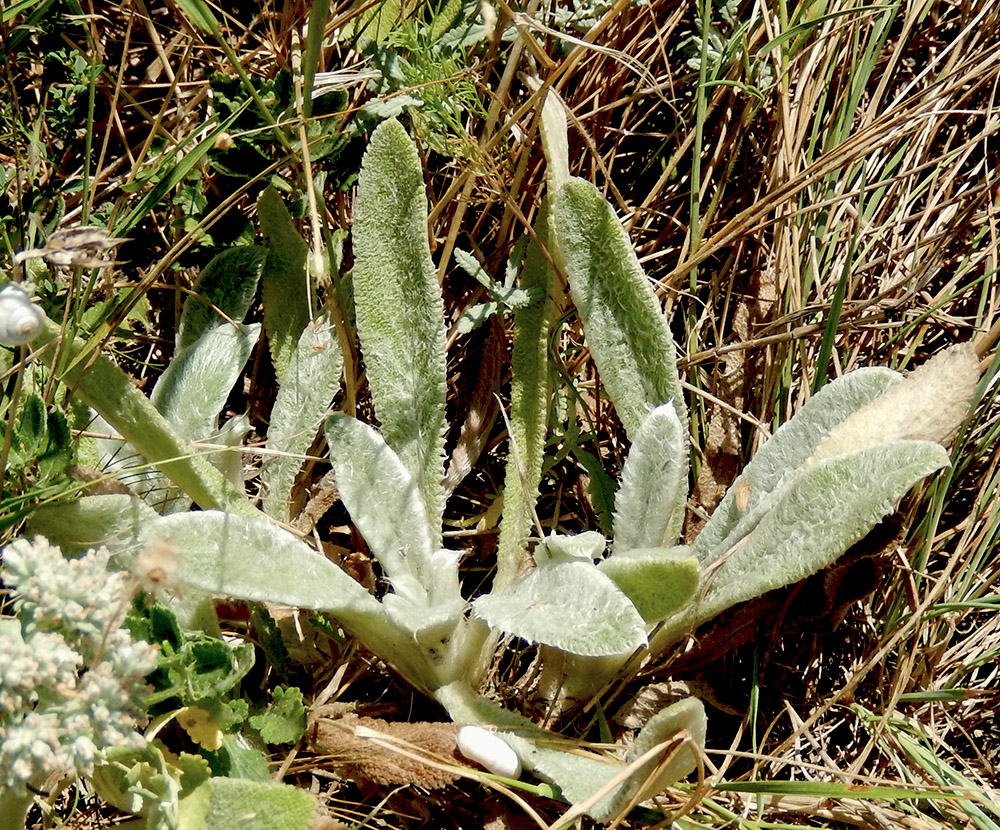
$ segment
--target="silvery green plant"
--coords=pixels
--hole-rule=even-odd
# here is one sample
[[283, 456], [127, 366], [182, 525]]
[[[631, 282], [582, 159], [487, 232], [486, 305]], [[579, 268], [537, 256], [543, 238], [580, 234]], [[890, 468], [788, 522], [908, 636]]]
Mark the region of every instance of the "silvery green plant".
[[[113, 525], [118, 536], [141, 548], [168, 543], [182, 556], [178, 578], [188, 589], [327, 612], [417, 688], [438, 700], [456, 721], [506, 727], [499, 734], [517, 753], [524, 767], [557, 786], [565, 798], [600, 821], [610, 819], [636, 800], [655, 794], [695, 767], [695, 746], [704, 743], [705, 713], [699, 700], [686, 699], [652, 716], [623, 757], [629, 764], [676, 735], [689, 741], [654, 777], [652, 756], [623, 777], [621, 764], [557, 749], [529, 719], [499, 707], [478, 692], [503, 634], [537, 644], [542, 665], [539, 693], [561, 710], [594, 694], [630, 660], [653, 655], [734, 604], [824, 568], [870, 530], [916, 482], [949, 462], [941, 442], [963, 419], [979, 369], [969, 348], [948, 352], [942, 366], [906, 378], [885, 369], [857, 370], [823, 389], [763, 447], [691, 547], [677, 545], [685, 508], [688, 471], [686, 414], [669, 327], [612, 207], [591, 184], [568, 176], [564, 118], [550, 99], [543, 111], [550, 188], [526, 256], [522, 287], [531, 299], [516, 311], [513, 357], [511, 444], [497, 574], [492, 592], [466, 602], [459, 587], [459, 553], [443, 545], [445, 392], [444, 308], [428, 244], [426, 195], [417, 150], [397, 121], [386, 121], [373, 135], [363, 163], [354, 215], [354, 288], [358, 331], [380, 430], [342, 413], [327, 418], [324, 429], [341, 499], [381, 567], [391, 589], [379, 601], [328, 560], [248, 505], [198, 499], [179, 479], [172, 479], [207, 510], [137, 517], [134, 506], [92, 501], [78, 505], [76, 527]], [[616, 500], [612, 541], [594, 533], [545, 537], [534, 547], [534, 566], [521, 575], [541, 469], [548, 401], [547, 341], [556, 300], [549, 260], [543, 245], [565, 271], [591, 352], [631, 443]], [[900, 429], [870, 428], [888, 418]]]
[[138, 750], [145, 746], [145, 738], [135, 729], [144, 723], [144, 677], [157, 666], [157, 649], [148, 643], [134, 640], [121, 625], [128, 610], [127, 573], [107, 573], [108, 551], [97, 549], [77, 559], [67, 559], [44, 539], [13, 541], [3, 549], [3, 580], [11, 591], [14, 617], [0, 619], [0, 825], [6, 828], [22, 827], [33, 796], [54, 772], [89, 777], [107, 749], [118, 747]]

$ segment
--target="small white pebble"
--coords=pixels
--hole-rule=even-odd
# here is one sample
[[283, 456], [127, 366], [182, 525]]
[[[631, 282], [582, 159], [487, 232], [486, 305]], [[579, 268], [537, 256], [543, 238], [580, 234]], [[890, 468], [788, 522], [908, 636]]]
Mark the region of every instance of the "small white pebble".
[[513, 779], [519, 778], [521, 771], [521, 764], [516, 754], [503, 740], [493, 733], [479, 726], [467, 725], [460, 728], [456, 737], [457, 746], [462, 755], [475, 762], [494, 774]]

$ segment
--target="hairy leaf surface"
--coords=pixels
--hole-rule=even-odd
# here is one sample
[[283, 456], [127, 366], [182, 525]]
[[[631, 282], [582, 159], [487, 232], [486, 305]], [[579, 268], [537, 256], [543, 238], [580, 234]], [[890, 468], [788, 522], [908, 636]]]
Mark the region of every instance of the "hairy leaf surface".
[[364, 158], [355, 206], [353, 237], [355, 264], [353, 272], [357, 324], [376, 413], [387, 444], [396, 452], [413, 477], [423, 499], [437, 548], [443, 509], [444, 445], [446, 380], [444, 310], [442, 297], [428, 243], [427, 204], [421, 164], [414, 145], [399, 122], [388, 120], [375, 129]]

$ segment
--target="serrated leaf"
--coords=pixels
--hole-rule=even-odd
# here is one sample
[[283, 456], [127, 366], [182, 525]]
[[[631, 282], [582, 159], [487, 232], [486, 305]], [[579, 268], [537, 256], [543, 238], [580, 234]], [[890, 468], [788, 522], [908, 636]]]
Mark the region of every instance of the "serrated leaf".
[[266, 250], [258, 246], [246, 246], [229, 249], [219, 254], [202, 270], [190, 296], [185, 300], [177, 335], [177, 351], [181, 352], [196, 341], [209, 329], [227, 320], [242, 322], [254, 297], [266, 256]]
[[588, 656], [623, 655], [646, 643], [644, 622], [633, 605], [610, 580], [592, 565], [576, 561], [550, 563], [530, 571], [507, 587], [473, 601], [473, 612], [490, 626], [528, 641], [554, 647], [573, 654]]
[[11, 460], [20, 467], [32, 463], [43, 448], [46, 438], [46, 418], [45, 403], [38, 394], [30, 393], [24, 397], [19, 413], [13, 441], [11, 447]]
[[[692, 552], [704, 566], [717, 559], [720, 552], [731, 546], [733, 539], [743, 537], [769, 510], [783, 480], [794, 475], [833, 427], [878, 397], [903, 378], [899, 373], [879, 367], [857, 369], [826, 385], [815, 395], [761, 447], [734, 482], [693, 544]], [[742, 489], [746, 496], [746, 503], [741, 510], [735, 496]]]
[[284, 689], [278, 686], [273, 692], [271, 705], [261, 714], [249, 717], [250, 724], [259, 731], [262, 739], [269, 744], [292, 744], [304, 734], [307, 727], [307, 718], [301, 690], [294, 687]]
[[510, 450], [508, 454], [504, 487], [504, 509], [498, 541], [496, 587], [503, 587], [513, 580], [526, 545], [542, 472], [550, 396], [548, 352], [553, 304], [549, 295], [554, 272], [542, 249], [550, 240], [550, 219], [549, 200], [544, 198], [535, 225], [538, 241], [532, 240], [527, 247], [521, 286], [531, 298], [531, 303], [515, 311], [511, 353]]
[[266, 458], [261, 473], [264, 496], [262, 503], [267, 514], [286, 522], [290, 519], [291, 493], [295, 477], [302, 465], [301, 457], [312, 443], [339, 387], [343, 360], [336, 334], [330, 323], [328, 314], [324, 313], [304, 328], [281, 384], [272, 412], [267, 435], [267, 449], [288, 454]]
[[601, 376], [602, 381], [630, 438], [634, 437], [644, 417], [654, 407], [669, 402], [674, 406], [680, 423], [687, 424], [687, 416], [677, 371], [675, 349], [669, 326], [651, 286], [638, 261], [625, 232], [607, 201], [593, 185], [579, 178], [570, 178], [557, 193], [554, 206], [554, 226], [559, 254], [564, 262], [574, 301], [579, 312], [587, 342]]
[[395, 591], [417, 605], [427, 605], [429, 592], [444, 577], [457, 594], [457, 571], [451, 584], [452, 574], [436, 573], [432, 564], [433, 538], [420, 492], [413, 477], [379, 433], [368, 425], [346, 415], [336, 414], [327, 419], [326, 433], [339, 494], [355, 525], [363, 536], [391, 582]]
[[359, 52], [372, 43], [380, 43], [393, 29], [401, 18], [402, 8], [401, 0], [377, 0], [376, 4], [357, 2], [353, 11], [357, 11], [342, 28], [340, 36], [345, 40], [355, 39], [354, 48]]
[[600, 571], [611, 578], [622, 592], [630, 599], [647, 624], [656, 623], [680, 609], [693, 598], [699, 584], [700, 568], [697, 559], [687, 555], [689, 548], [682, 546], [677, 548], [633, 549], [625, 554], [616, 554], [597, 565]]
[[521, 288], [501, 286], [492, 279], [474, 256], [463, 250], [456, 248], [453, 253], [456, 263], [477, 280], [486, 290], [488, 296], [494, 301], [494, 305], [501, 303], [508, 308], [516, 308], [521, 307], [528, 303], [530, 299], [528, 292]]
[[446, 371], [443, 300], [429, 249], [427, 204], [421, 164], [414, 144], [398, 122], [389, 119], [374, 131], [363, 160], [354, 212], [353, 236], [355, 259], [353, 275], [357, 325], [376, 412], [386, 443], [395, 451], [416, 482], [423, 499], [435, 547], [439, 547], [443, 499]]
[[304, 329], [310, 318], [306, 264], [309, 248], [300, 235], [284, 202], [273, 186], [267, 186], [258, 199], [257, 210], [266, 249], [266, 258], [261, 276], [261, 290], [263, 306], [263, 321], [274, 366], [280, 384], [284, 384], [284, 377]]
[[667, 404], [653, 409], [640, 424], [623, 468], [620, 486], [615, 498], [614, 529], [614, 551], [619, 553], [636, 548], [653, 548], [673, 544], [680, 533], [686, 505], [688, 455], [686, 430], [679, 421], [672, 405]]

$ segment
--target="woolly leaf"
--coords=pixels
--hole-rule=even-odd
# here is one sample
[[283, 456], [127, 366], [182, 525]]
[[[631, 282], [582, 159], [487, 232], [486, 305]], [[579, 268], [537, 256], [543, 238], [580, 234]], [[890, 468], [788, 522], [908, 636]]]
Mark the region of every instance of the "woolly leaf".
[[599, 572], [593, 565], [576, 561], [562, 561], [535, 568], [507, 587], [473, 601], [473, 612], [492, 627], [534, 643], [547, 645], [575, 654], [590, 656], [625, 654], [646, 643], [644, 623], [635, 608], [609, 578]]
[[[686, 698], [669, 706], [656, 714], [645, 724], [636, 737], [626, 756], [626, 764], [631, 763], [658, 745], [669, 740], [683, 731], [689, 734], [693, 745], [681, 746], [675, 755], [668, 761], [639, 793], [634, 788], [626, 797], [622, 791], [607, 815], [608, 819], [623, 809], [627, 799], [639, 801], [654, 797], [697, 768], [697, 753], [704, 749], [707, 727], [707, 719], [703, 704], [697, 698]], [[643, 763], [629, 781], [634, 782], [644, 782], [660, 761], [659, 756]]]
[[353, 418], [336, 413], [327, 420], [326, 433], [339, 494], [355, 525], [364, 537], [397, 592], [417, 605], [427, 605], [427, 592], [441, 580], [447, 580], [448, 588], [441, 591], [444, 597], [458, 592], [457, 573], [436, 572], [432, 564], [433, 540], [422, 498], [414, 478], [376, 430]]
[[330, 612], [350, 632], [419, 688], [430, 690], [440, 684], [433, 667], [428, 665], [423, 653], [414, 647], [411, 633], [398, 627], [379, 602], [346, 573], [310, 547], [260, 514], [247, 516], [203, 510], [162, 517], [145, 526], [141, 543], [147, 546], [168, 544], [178, 553], [179, 565], [176, 577], [181, 585], [216, 595]]
[[232, 830], [237, 827], [243, 830], [308, 830], [315, 818], [316, 806], [314, 798], [301, 788], [270, 782], [259, 782], [242, 778], [217, 776], [210, 779], [179, 802], [178, 826], [184, 830]]
[[180, 559], [178, 582], [210, 593], [263, 602], [270, 602], [310, 609], [367, 613], [373, 608], [378, 609], [378, 602], [337, 566], [291, 534], [279, 528], [264, 516], [241, 516], [213, 511], [201, 511], [162, 517], [148, 524], [142, 536], [146, 542], [165, 540], [176, 550]]
[[796, 476], [784, 482], [759, 520], [744, 535], [729, 538], [726, 549], [717, 548], [707, 555], [715, 557], [703, 574], [700, 601], [667, 620], [651, 648], [660, 649], [733, 605], [800, 580], [829, 565], [871, 530], [919, 480], [949, 464], [948, 454], [938, 443], [923, 441], [897, 441], [851, 453], [801, 468]]
[[[718, 556], [714, 552], [730, 546], [732, 538], [744, 535], [769, 509], [782, 482], [795, 473], [834, 426], [881, 395], [890, 387], [902, 379], [898, 372], [878, 367], [857, 369], [826, 385], [815, 395], [761, 447], [732, 485], [693, 544], [692, 551], [703, 565], [711, 563]], [[747, 500], [742, 510], [737, 502], [736, 493], [742, 489]]]
[[619, 553], [636, 548], [652, 548], [673, 544], [679, 535], [684, 518], [687, 482], [687, 435], [672, 405], [667, 404], [655, 408], [642, 420], [623, 468], [620, 487], [615, 498], [614, 531], [614, 552]]
[[543, 462], [551, 387], [549, 375], [548, 342], [554, 308], [550, 295], [554, 272], [541, 247], [547, 245], [550, 235], [549, 199], [544, 199], [535, 224], [537, 239], [528, 244], [520, 286], [531, 296], [531, 302], [515, 312], [511, 359], [510, 449], [508, 453], [504, 487], [504, 508], [498, 541], [496, 587], [503, 587], [514, 579], [531, 528], [533, 507], [537, 498]]
[[609, 558], [598, 565], [600, 571], [611, 578], [622, 592], [630, 599], [647, 624], [656, 623], [678, 610], [694, 596], [699, 582], [700, 569], [697, 560], [693, 557], [684, 555], [689, 549], [683, 546], [678, 548], [636, 549]]
[[75, 501], [41, 506], [33, 511], [27, 522], [26, 535], [43, 535], [54, 545], [60, 546], [66, 554], [76, 554], [100, 546], [106, 547], [113, 556], [125, 554], [132, 556], [135, 552], [142, 527], [157, 517], [156, 512], [136, 496], [116, 493], [83, 497]]
[[219, 254], [202, 270], [190, 296], [185, 300], [177, 335], [176, 351], [181, 352], [198, 340], [207, 330], [222, 322], [228, 321], [241, 322], [246, 314], [255, 294], [265, 260], [266, 250], [258, 246], [246, 246], [229, 249]]
[[[57, 369], [58, 380], [76, 390], [78, 398], [98, 412], [116, 432], [123, 436], [135, 450], [158, 467], [203, 508], [223, 507], [239, 513], [256, 513], [243, 494], [235, 489], [203, 458], [193, 454], [171, 426], [124, 372], [104, 355], [87, 358], [87, 346], [81, 338], [70, 340], [63, 338], [62, 351], [69, 368]], [[41, 360], [51, 367], [56, 353], [56, 349], [40, 350], [41, 346], [62, 335], [59, 327], [49, 320], [44, 331], [35, 342]]]
[[284, 377], [304, 329], [310, 319], [308, 280], [305, 269], [309, 247], [299, 234], [291, 215], [278, 193], [272, 186], [267, 186], [257, 200], [257, 210], [266, 249], [266, 258], [261, 275], [261, 291], [263, 306], [263, 322], [276, 374], [280, 384], [284, 385]]
[[588, 345], [600, 372], [602, 381], [630, 438], [634, 437], [644, 417], [654, 407], [669, 401], [674, 407], [680, 423], [687, 424], [687, 417], [676, 366], [675, 348], [669, 328], [658, 301], [637, 259], [626, 234], [609, 204], [595, 187], [582, 179], [570, 178], [557, 194], [554, 209], [554, 227], [560, 256], [564, 262], [574, 301], [580, 315]]
[[260, 334], [260, 325], [238, 326], [223, 324], [205, 330], [200, 337], [174, 357], [155, 385], [150, 399], [153, 404], [174, 427], [179, 435], [188, 440], [204, 440], [218, 431], [218, 415], [226, 402]]
[[338, 388], [343, 367], [343, 358], [336, 335], [330, 324], [328, 315], [324, 313], [304, 329], [285, 373], [273, 408], [267, 437], [268, 449], [287, 454], [267, 458], [261, 472], [261, 482], [264, 488], [263, 506], [267, 514], [286, 522], [290, 517], [291, 492], [296, 475], [302, 464], [301, 456], [309, 448]]
[[[556, 786], [563, 798], [575, 806], [589, 800], [625, 769], [623, 764], [602, 756], [553, 748], [551, 734], [540, 729], [531, 721], [475, 694], [465, 683], [456, 682], [438, 689], [433, 694], [455, 721], [497, 727], [494, 733], [514, 749], [525, 769]], [[636, 741], [637, 749], [629, 752], [628, 761], [633, 760], [682, 729], [688, 730], [699, 747], [704, 747], [705, 715], [701, 703], [694, 699], [685, 699], [653, 716]], [[639, 794], [640, 788], [659, 759], [655, 758], [615, 786], [586, 811], [590, 816], [600, 822], [608, 822]], [[693, 769], [693, 756], [688, 748], [682, 748], [679, 753], [641, 794], [641, 798], [650, 798]]]
[[399, 122], [388, 120], [374, 131], [363, 161], [354, 213], [353, 239], [355, 258], [353, 273], [357, 325], [376, 412], [386, 443], [394, 450], [412, 476], [424, 502], [429, 526], [435, 535], [434, 547], [438, 546], [443, 507], [444, 447], [446, 378], [444, 312], [442, 296], [430, 254], [427, 224], [427, 205], [421, 164], [414, 145]]

